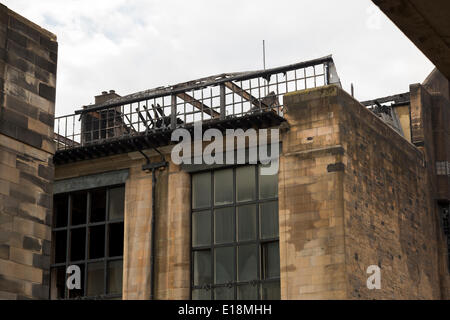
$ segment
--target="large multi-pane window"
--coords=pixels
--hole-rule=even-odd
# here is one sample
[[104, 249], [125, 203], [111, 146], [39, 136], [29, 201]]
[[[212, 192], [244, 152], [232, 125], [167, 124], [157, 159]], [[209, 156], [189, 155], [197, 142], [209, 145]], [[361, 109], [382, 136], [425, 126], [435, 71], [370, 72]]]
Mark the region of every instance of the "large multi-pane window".
[[192, 299], [214, 299], [218, 300], [233, 299], [251, 300], [260, 299], [280, 299], [280, 265], [278, 211], [278, 175], [261, 175], [260, 166], [242, 166], [192, 174]]
[[[53, 262], [51, 270], [51, 299], [102, 298], [121, 298], [122, 292], [124, 221], [124, 186], [112, 187], [54, 195], [53, 233]], [[67, 276], [66, 271], [69, 266], [78, 266], [81, 271], [81, 289], [68, 290], [66, 283]]]

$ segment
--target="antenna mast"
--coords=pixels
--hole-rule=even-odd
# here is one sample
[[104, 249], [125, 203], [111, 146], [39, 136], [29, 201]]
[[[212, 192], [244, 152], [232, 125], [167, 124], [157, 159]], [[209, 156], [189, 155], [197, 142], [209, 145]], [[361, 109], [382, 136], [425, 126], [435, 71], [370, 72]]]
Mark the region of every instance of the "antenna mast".
[[265, 44], [265, 40], [263, 40], [263, 65], [265, 71], [266, 69], [266, 59]]

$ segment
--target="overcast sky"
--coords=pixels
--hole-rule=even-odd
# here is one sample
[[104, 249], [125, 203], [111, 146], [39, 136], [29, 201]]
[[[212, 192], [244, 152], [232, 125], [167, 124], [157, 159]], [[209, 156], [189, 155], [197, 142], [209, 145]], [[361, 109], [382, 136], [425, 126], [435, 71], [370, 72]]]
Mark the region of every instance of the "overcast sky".
[[262, 39], [267, 41], [267, 67], [275, 67], [332, 54], [345, 91], [350, 91], [350, 84], [354, 82], [356, 99], [364, 100], [408, 91], [411, 83], [422, 82], [434, 67], [429, 61], [370, 0], [243, 0], [237, 1], [189, 0], [0, 0], [8, 7], [57, 35], [59, 47], [56, 114], [60, 115], [72, 113], [83, 105], [93, 103], [94, 96], [106, 90], [114, 89], [122, 95], [156, 87], [174, 84], [213, 74], [262, 69]]

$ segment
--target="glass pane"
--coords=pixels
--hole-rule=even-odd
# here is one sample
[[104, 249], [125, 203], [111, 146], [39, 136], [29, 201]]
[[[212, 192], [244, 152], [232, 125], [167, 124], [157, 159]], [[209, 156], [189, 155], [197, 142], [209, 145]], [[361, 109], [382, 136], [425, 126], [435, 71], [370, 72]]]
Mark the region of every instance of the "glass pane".
[[257, 262], [257, 245], [255, 244], [250, 245], [240, 246], [238, 249], [238, 281], [248, 281], [257, 280], [258, 263]]
[[240, 202], [255, 200], [256, 198], [256, 187], [255, 166], [248, 166], [246, 167], [241, 167], [236, 169], [236, 179], [237, 197], [237, 201]]
[[205, 246], [211, 244], [211, 215], [210, 211], [205, 211], [201, 212], [197, 212], [193, 213], [192, 228], [193, 228], [192, 232], [192, 236], [193, 246]]
[[228, 169], [226, 170], [222, 170], [214, 172], [214, 183], [215, 201], [215, 205], [229, 204], [233, 202], [233, 169]]
[[114, 220], [123, 219], [124, 215], [125, 190], [124, 186], [118, 188], [110, 189], [109, 192], [109, 220]]
[[194, 209], [200, 208], [209, 207], [211, 203], [211, 173], [207, 173], [197, 174], [193, 175], [192, 180], [192, 194], [193, 198], [192, 203]]
[[215, 296], [215, 300], [234, 300], [234, 287], [229, 288], [227, 287], [219, 287], [221, 288], [216, 288], [214, 291]]
[[268, 243], [263, 245], [263, 252], [264, 274], [264, 278], [267, 279], [280, 278], [280, 259], [279, 246], [279, 242]]
[[109, 225], [109, 257], [112, 257], [123, 256], [124, 233], [124, 223], [115, 223]]
[[87, 296], [93, 297], [99, 295], [104, 294], [104, 264], [105, 263], [102, 262], [98, 263], [93, 263], [88, 265], [87, 294]]
[[262, 300], [280, 300], [281, 296], [280, 287], [280, 283], [278, 282], [269, 282], [271, 283], [266, 283], [262, 284], [261, 292], [262, 298]]
[[101, 226], [97, 226], [89, 228], [90, 235], [89, 242], [89, 258], [92, 259], [103, 258], [105, 253], [105, 226], [103, 225]]
[[72, 194], [72, 215], [71, 224], [73, 225], [77, 225], [86, 224], [87, 210], [87, 193], [85, 192], [78, 192], [80, 193], [76, 193]]
[[51, 299], [55, 300], [58, 299], [63, 299], [65, 298], [66, 278], [66, 271], [65, 267], [60, 267], [52, 269], [51, 274]]
[[256, 218], [256, 205], [250, 205], [246, 206], [238, 207], [238, 241], [256, 240], [257, 223]]
[[260, 199], [267, 199], [274, 198], [278, 197], [278, 174], [270, 175], [261, 175], [261, 169], [259, 169], [259, 195]]
[[54, 200], [54, 226], [57, 228], [65, 227], [67, 226], [68, 218], [68, 197], [67, 193], [62, 195], [55, 195]]
[[227, 283], [234, 280], [234, 268], [235, 264], [234, 259], [235, 261], [234, 247], [227, 247], [223, 248], [219, 248], [215, 249], [215, 284], [222, 284]]
[[260, 222], [261, 226], [260, 233], [261, 239], [269, 239], [278, 237], [279, 233], [278, 216], [278, 202], [269, 202], [271, 203], [260, 204]]
[[258, 288], [257, 286], [249, 285], [243, 285], [238, 287], [238, 299], [241, 300], [258, 300]]
[[194, 286], [200, 286], [205, 284], [209, 284], [212, 282], [211, 273], [211, 254], [209, 250], [207, 251], [194, 251]]
[[192, 292], [192, 300], [211, 300], [211, 290], [201, 289], [194, 289]]
[[55, 232], [54, 244], [55, 248], [55, 263], [61, 263], [66, 262], [66, 257], [67, 237], [67, 231], [66, 230], [62, 231]]
[[[84, 287], [85, 269], [85, 265], [83, 264], [77, 266], [80, 268], [81, 275], [81, 279], [80, 282], [81, 288], [79, 289], [68, 290], [70, 299], [74, 299], [79, 298], [84, 296]], [[71, 276], [69, 275], [68, 275], [69, 277]]]
[[92, 192], [91, 193], [91, 205], [90, 222], [100, 222], [105, 221], [106, 213], [106, 189], [99, 189]]
[[215, 219], [214, 223], [215, 227], [215, 243], [218, 244], [229, 243], [234, 241], [234, 209], [232, 206], [231, 208], [227, 208], [215, 210]]
[[71, 231], [71, 245], [70, 250], [71, 254], [71, 261], [76, 261], [85, 260], [85, 253], [86, 233], [86, 229], [84, 226], [83, 228], [75, 229]]
[[123, 267], [123, 261], [121, 260], [117, 260], [119, 261], [115, 261], [109, 262], [108, 267], [108, 293], [113, 294], [122, 294], [122, 289]]

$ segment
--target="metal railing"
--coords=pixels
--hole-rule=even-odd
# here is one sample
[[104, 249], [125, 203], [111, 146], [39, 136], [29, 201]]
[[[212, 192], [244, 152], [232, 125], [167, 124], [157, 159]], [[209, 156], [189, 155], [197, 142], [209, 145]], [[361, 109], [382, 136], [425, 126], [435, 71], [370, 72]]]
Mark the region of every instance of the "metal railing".
[[231, 119], [262, 112], [274, 112], [279, 115], [283, 116], [283, 97], [286, 93], [306, 89], [327, 85], [333, 83], [341, 85], [331, 56], [321, 58], [277, 68], [258, 71], [219, 75], [170, 86], [153, 89], [110, 100], [103, 104], [87, 106], [73, 114], [55, 118], [55, 139], [58, 150], [64, 150], [78, 147], [104, 143], [112, 140], [141, 135], [151, 134], [160, 130], [170, 130], [191, 125], [197, 121], [207, 121]]

